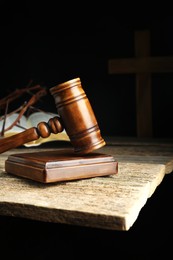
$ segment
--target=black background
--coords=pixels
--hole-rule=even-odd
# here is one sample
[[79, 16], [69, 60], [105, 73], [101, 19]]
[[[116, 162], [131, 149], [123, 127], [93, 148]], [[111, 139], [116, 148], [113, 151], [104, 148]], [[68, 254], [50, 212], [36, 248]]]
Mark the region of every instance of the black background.
[[[109, 13], [104, 5], [101, 10], [87, 5], [78, 6], [79, 9], [61, 8], [58, 6], [50, 4], [32, 4], [29, 2], [18, 4], [14, 3], [10, 4], [1, 4], [0, 26], [1, 34], [0, 62], [1, 66], [1, 84], [0, 93], [2, 97], [15, 89], [25, 87], [31, 79], [35, 83], [43, 85], [48, 89], [56, 85], [65, 81], [76, 77], [80, 77], [84, 88], [94, 110], [103, 135], [126, 136], [136, 136], [136, 122], [135, 75], [109, 75], [108, 70], [108, 60], [111, 58], [129, 58], [134, 56], [134, 32], [138, 30], [150, 30], [151, 38], [151, 56], [173, 56], [173, 15], [163, 11], [165, 10], [154, 12], [151, 8], [150, 12], [140, 9], [129, 11], [128, 7], [119, 9], [109, 7]], [[173, 138], [172, 113], [172, 97], [173, 73], [164, 73], [162, 74], [152, 74], [152, 97], [153, 137], [160, 138]], [[37, 107], [50, 111], [57, 112], [54, 103], [49, 94], [37, 103]]]

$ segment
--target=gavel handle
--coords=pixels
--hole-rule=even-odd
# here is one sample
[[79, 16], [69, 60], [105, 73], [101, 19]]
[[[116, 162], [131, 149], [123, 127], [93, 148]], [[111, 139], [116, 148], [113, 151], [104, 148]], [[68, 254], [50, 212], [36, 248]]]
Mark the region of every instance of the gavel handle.
[[0, 153], [2, 153], [14, 148], [15, 148], [29, 142], [34, 141], [41, 137], [44, 138], [49, 137], [51, 133], [57, 134], [63, 131], [64, 128], [63, 127], [58, 117], [56, 117], [49, 119], [50, 120], [46, 123], [47, 122], [41, 122], [35, 127], [30, 128], [20, 133], [1, 139], [0, 140]]

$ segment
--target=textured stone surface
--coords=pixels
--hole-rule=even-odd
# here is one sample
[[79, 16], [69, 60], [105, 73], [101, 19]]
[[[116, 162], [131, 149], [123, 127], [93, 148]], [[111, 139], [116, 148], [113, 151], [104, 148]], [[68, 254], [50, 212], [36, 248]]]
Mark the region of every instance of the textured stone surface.
[[[119, 165], [118, 174], [105, 177], [98, 177], [89, 179], [49, 184], [42, 184], [27, 179], [16, 177], [5, 172], [4, 167], [4, 163], [10, 153], [30, 152], [39, 150], [34, 148], [16, 149], [4, 153], [0, 155], [0, 214], [3, 215], [21, 217], [48, 222], [63, 223], [82, 226], [116, 230], [129, 230], [136, 220], [142, 208], [158, 186], [162, 182], [164, 175], [173, 172], [173, 149], [170, 143], [165, 144], [161, 143], [143, 143], [115, 141], [109, 139], [106, 146], [98, 151], [113, 155], [117, 160]], [[44, 150], [46, 148], [38, 148]]]

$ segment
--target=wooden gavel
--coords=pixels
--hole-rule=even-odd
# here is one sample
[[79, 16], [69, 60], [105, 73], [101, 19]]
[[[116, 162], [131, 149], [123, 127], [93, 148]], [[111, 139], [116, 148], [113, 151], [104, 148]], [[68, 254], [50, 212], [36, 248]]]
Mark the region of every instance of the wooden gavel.
[[50, 119], [47, 123], [45, 122], [41, 122], [35, 127], [30, 128], [18, 134], [0, 140], [0, 154], [6, 151], [17, 147], [29, 142], [36, 140], [41, 137], [44, 138], [48, 137], [52, 133], [57, 134], [61, 132], [65, 129], [68, 136], [69, 136], [71, 143], [74, 148], [74, 152], [78, 154], [85, 154], [89, 153], [94, 150], [100, 148], [106, 144], [104, 140], [101, 135], [99, 127], [97, 121], [90, 103], [82, 87], [80, 78], [77, 78], [70, 80], [51, 88], [50, 89], [50, 94], [54, 97], [56, 106], [58, 112], [58, 116]]

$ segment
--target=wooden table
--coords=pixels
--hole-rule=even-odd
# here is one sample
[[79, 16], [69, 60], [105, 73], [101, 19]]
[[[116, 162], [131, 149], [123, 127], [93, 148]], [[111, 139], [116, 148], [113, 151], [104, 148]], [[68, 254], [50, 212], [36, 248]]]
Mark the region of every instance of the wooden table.
[[89, 179], [74, 181], [49, 184], [38, 183], [31, 180], [18, 177], [9, 174], [4, 171], [4, 162], [10, 154], [24, 152], [28, 152], [58, 149], [58, 145], [54, 148], [41, 147], [37, 148], [20, 148], [11, 150], [0, 155], [0, 215], [7, 216], [20, 217], [33, 220], [67, 224], [88, 227], [92, 227], [111, 230], [121, 230], [128, 231], [134, 224], [141, 210], [155, 191], [158, 185], [160, 185], [165, 175], [173, 172], [173, 141], [168, 141], [156, 140], [148, 141], [136, 139], [123, 139], [107, 137], [105, 138], [107, 145], [99, 150], [99, 152], [113, 155], [118, 162], [119, 167], [118, 174], [105, 177], [98, 177]]

